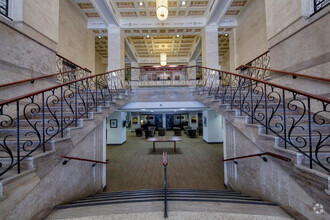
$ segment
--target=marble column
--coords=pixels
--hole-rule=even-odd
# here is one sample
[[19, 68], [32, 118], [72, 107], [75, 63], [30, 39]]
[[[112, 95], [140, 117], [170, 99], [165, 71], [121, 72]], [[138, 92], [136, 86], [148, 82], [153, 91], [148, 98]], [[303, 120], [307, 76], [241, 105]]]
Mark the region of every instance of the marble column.
[[[139, 81], [140, 75], [140, 69], [132, 69], [131, 72], [131, 80], [134, 81]], [[138, 62], [132, 61], [131, 63], [131, 67], [139, 67], [139, 63]]]
[[[188, 74], [188, 80], [195, 80], [196, 78], [196, 67], [192, 68], [189, 68], [187, 72]], [[196, 66], [196, 60], [191, 60], [193, 61], [189, 61], [188, 66]]]
[[[203, 27], [202, 36], [202, 65], [205, 67], [216, 69], [220, 69], [219, 61], [218, 48], [218, 26], [216, 25], [209, 25], [204, 28]], [[207, 85], [212, 86], [217, 86], [219, 83], [219, 74], [217, 71], [213, 71], [207, 70], [208, 71], [203, 71], [203, 80], [207, 82]]]
[[[124, 35], [120, 27], [110, 25], [107, 29], [108, 31], [108, 64], [107, 71], [111, 71], [115, 70], [122, 69], [125, 67], [125, 52]], [[118, 71], [109, 75], [109, 85], [113, 88], [120, 88], [122, 84], [123, 85], [124, 85], [125, 77], [125, 71]]]

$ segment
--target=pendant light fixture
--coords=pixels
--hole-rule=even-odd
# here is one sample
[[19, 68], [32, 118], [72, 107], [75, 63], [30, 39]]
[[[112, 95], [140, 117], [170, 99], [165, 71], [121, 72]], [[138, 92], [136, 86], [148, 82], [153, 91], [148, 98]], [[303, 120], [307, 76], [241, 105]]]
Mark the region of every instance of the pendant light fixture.
[[163, 21], [167, 19], [168, 15], [168, 0], [156, 0], [156, 10], [157, 18], [161, 21]]
[[165, 66], [167, 63], [167, 57], [166, 53], [161, 53], [160, 56], [160, 62], [161, 66]]

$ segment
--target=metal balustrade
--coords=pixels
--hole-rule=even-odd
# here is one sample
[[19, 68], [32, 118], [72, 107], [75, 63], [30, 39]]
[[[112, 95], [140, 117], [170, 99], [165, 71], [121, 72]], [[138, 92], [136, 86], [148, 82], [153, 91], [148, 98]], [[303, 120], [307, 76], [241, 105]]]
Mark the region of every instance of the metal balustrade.
[[66, 129], [72, 126], [78, 127], [80, 118], [88, 118], [91, 111], [97, 111], [99, 106], [109, 106], [114, 97], [120, 96], [125, 90], [120, 80], [123, 70], [117, 70], [75, 80], [45, 89], [12, 99], [0, 102], [0, 177], [15, 167], [20, 174], [23, 162], [34, 153], [43, 153], [51, 149], [50, 145], [50, 141], [55, 138], [63, 138], [66, 133]]
[[[330, 114], [329, 107], [330, 99], [262, 80], [248, 76], [234, 73], [205, 68], [210, 71], [219, 76], [219, 80], [212, 78], [205, 79], [204, 86], [198, 91], [205, 92], [215, 100], [223, 104], [229, 104], [230, 108], [239, 110], [239, 114], [249, 116], [250, 123], [258, 123], [264, 126], [265, 134], [274, 134], [279, 138], [277, 141], [278, 146], [301, 153], [304, 157], [308, 159], [308, 164], [311, 169], [317, 167], [329, 172], [330, 170], [330, 161], [329, 157], [330, 153]], [[325, 83], [330, 81], [326, 80]]]
[[314, 14], [318, 12], [329, 5], [330, 5], [330, 0], [314, 0]]
[[[192, 66], [196, 71], [200, 71], [203, 76], [196, 87], [196, 91], [208, 95], [218, 102], [229, 105], [233, 109], [238, 109], [240, 115], [248, 115], [250, 123], [258, 123], [263, 126], [265, 134], [272, 134], [277, 136], [277, 146], [296, 151], [308, 159], [308, 164], [311, 169], [320, 168], [329, 172], [330, 134], [330, 129], [329, 99], [248, 76], [197, 66]], [[0, 151], [1, 157], [7, 160], [0, 160], [0, 177], [16, 166], [19, 173], [23, 161], [35, 152], [46, 152], [50, 147], [50, 141], [56, 138], [65, 137], [67, 128], [71, 126], [78, 126], [80, 118], [88, 118], [91, 111], [96, 111], [101, 106], [108, 106], [113, 99], [132, 87], [132, 82], [123, 83], [124, 76], [126, 69], [122, 69], [85, 77], [12, 99], [0, 102]]]
[[9, 0], [0, 0], [0, 14], [10, 19], [11, 20], [12, 20], [9, 16]]

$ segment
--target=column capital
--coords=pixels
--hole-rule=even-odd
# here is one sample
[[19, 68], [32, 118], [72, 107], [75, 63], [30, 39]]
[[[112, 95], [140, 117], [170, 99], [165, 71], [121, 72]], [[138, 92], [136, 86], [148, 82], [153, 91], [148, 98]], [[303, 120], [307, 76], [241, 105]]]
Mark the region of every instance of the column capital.
[[204, 32], [217, 32], [218, 34], [218, 30], [219, 26], [217, 25], [206, 25], [203, 29]]
[[120, 33], [121, 32], [121, 28], [120, 27], [116, 25], [111, 24], [107, 26], [108, 33]]

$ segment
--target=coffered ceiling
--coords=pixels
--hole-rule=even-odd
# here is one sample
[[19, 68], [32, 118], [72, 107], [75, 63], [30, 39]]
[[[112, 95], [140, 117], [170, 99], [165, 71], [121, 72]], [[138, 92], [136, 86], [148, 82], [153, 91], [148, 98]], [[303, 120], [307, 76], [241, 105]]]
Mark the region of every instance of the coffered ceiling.
[[[84, 17], [94, 24], [88, 27], [95, 33], [95, 42], [96, 52], [106, 60], [107, 56], [107, 32], [106, 25], [100, 25], [98, 24], [106, 23], [104, 13], [99, 7], [94, 7], [99, 1], [103, 2], [114, 21], [121, 27], [130, 47], [131, 52], [136, 58], [159, 57], [160, 52], [166, 52], [168, 57], [190, 57], [201, 34], [202, 28], [206, 25], [208, 20], [211, 21], [211, 16], [217, 16], [219, 9], [223, 5], [228, 5], [222, 15], [228, 20], [237, 18], [236, 17], [244, 7], [249, 0], [169, 0], [169, 16], [167, 21], [160, 24], [156, 17], [156, 0], [71, 0]], [[229, 51], [229, 37], [224, 35], [229, 33], [233, 26], [220, 22], [219, 27], [219, 60], [223, 59], [223, 56]]]
[[133, 47], [133, 51], [135, 51], [138, 57], [159, 57], [161, 52], [165, 52], [168, 57], [186, 57], [190, 55], [192, 49], [198, 38], [198, 35], [184, 35], [178, 36], [169, 35], [165, 36], [148, 36], [150, 37], [142, 36], [134, 36], [128, 37], [128, 41]]
[[[109, 2], [114, 9], [115, 7], [116, 14], [122, 18], [147, 18], [145, 17], [152, 18], [156, 18], [156, 0], [113, 0]], [[186, 16], [190, 17], [194, 16], [204, 16], [207, 10], [211, 5], [209, 0], [204, 0], [200, 1], [194, 0], [187, 0], [183, 1], [179, 0], [168, 0], [169, 15], [167, 16], [177, 18]]]
[[229, 49], [229, 35], [227, 34], [222, 34], [218, 36], [218, 44], [219, 50], [218, 48], [219, 52], [218, 50], [219, 55], [219, 59], [220, 61], [224, 59], [224, 56], [228, 53]]

